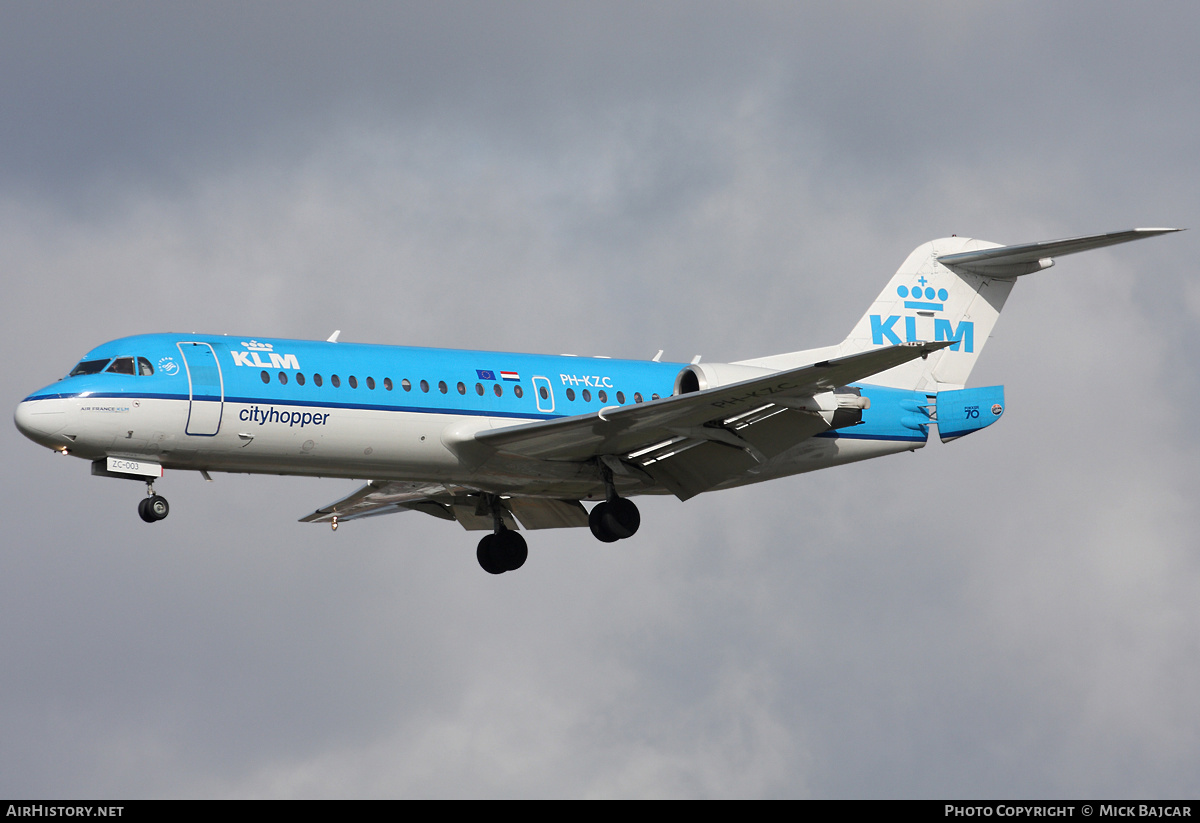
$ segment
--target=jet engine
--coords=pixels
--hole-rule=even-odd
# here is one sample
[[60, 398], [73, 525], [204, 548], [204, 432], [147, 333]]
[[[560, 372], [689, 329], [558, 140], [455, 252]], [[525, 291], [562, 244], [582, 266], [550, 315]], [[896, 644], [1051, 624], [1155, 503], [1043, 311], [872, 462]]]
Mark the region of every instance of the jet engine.
[[[854, 387], [839, 387], [832, 391], [817, 392], [810, 395], [797, 395], [774, 397], [768, 402], [772, 405], [818, 414], [833, 428], [841, 428], [862, 423], [863, 411], [870, 407], [870, 399], [862, 396], [861, 389]], [[771, 375], [775, 370], [751, 366], [710, 362], [690, 364], [681, 370], [676, 377], [673, 394], [680, 395], [702, 391]]]
[[675, 379], [674, 394], [681, 395], [758, 378], [767, 377], [777, 371], [775, 370], [751, 366], [717, 363], [694, 363], [681, 370]]

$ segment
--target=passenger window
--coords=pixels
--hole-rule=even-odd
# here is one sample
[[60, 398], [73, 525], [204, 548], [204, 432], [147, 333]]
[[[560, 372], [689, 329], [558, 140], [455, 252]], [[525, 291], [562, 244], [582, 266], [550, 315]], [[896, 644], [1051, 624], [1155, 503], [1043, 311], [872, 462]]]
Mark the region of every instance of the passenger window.
[[618, 391], [616, 397], [618, 404], [623, 405], [625, 404], [625, 397], [622, 391]]
[[634, 397], [634, 402], [639, 404], [643, 402], [643, 398], [640, 392], [635, 392]]
[[366, 379], [366, 385], [369, 390], [374, 390], [375, 386], [375, 382], [372, 376], [368, 376]]
[[340, 387], [340, 377], [336, 374], [331, 375], [331, 382], [332, 386], [336, 388]]
[[318, 373], [314, 373], [313, 379], [316, 386], [320, 388], [323, 384], [322, 376]]
[[584, 389], [582, 393], [582, 397], [585, 402], [591, 402], [591, 394], [589, 389]]
[[401, 380], [401, 385], [403, 390], [407, 392], [411, 390], [412, 385], [410, 381], [406, 378]]
[[115, 359], [106, 371], [111, 373], [135, 375], [134, 365], [134, 361], [132, 357], [121, 357]]
[[286, 373], [281, 370], [278, 374], [278, 379], [280, 384], [287, 385], [288, 379]]
[[566, 395], [568, 400], [573, 401], [575, 400], [575, 393], [573, 388], [566, 388]]
[[484, 394], [484, 388], [481, 383], [477, 383], [475, 388], [478, 395], [481, 396]]
[[607, 393], [603, 390], [598, 391], [598, 398], [600, 402], [605, 403], [607, 402]]
[[538, 390], [539, 391], [539, 395], [542, 400], [548, 400], [548, 391], [545, 386], [541, 386]]
[[138, 357], [137, 361], [140, 375], [143, 376], [152, 376], [154, 373], [153, 365], [144, 357]]
[[352, 375], [348, 377], [348, 382], [349, 386], [353, 389], [357, 389], [358, 383], [357, 378]]
[[446, 394], [448, 391], [448, 387], [445, 381], [439, 381], [438, 386], [439, 390], [442, 394]]
[[653, 394], [652, 395], [652, 400], [656, 400], [660, 399], [660, 395], [656, 393], [655, 393]]
[[305, 376], [301, 373], [297, 372], [295, 377], [297, 384], [301, 386], [305, 385]]
[[421, 391], [427, 393], [429, 390], [429, 385], [426, 380], [422, 379], [420, 382]]
[[502, 387], [500, 383], [494, 383], [493, 388], [494, 392], [497, 397], [502, 397]]
[[519, 399], [523, 397], [523, 391], [522, 387], [518, 384], [513, 387], [513, 391], [517, 398]]
[[461, 381], [457, 383], [457, 390], [460, 395], [465, 395], [466, 389], [465, 384]]
[[389, 391], [393, 391], [393, 383], [391, 378], [384, 378], [384, 386], [385, 390]]
[[270, 383], [270, 377], [269, 373], [264, 369], [260, 374], [263, 383]]

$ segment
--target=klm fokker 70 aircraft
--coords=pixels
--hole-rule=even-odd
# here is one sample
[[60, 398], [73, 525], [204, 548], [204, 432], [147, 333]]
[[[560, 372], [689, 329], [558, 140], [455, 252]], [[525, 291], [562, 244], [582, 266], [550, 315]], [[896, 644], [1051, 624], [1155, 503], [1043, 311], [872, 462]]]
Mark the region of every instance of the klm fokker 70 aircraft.
[[521, 567], [529, 554], [518, 530], [589, 526], [596, 538], [607, 543], [633, 536], [641, 521], [634, 494], [672, 494], [684, 501], [698, 494], [923, 447], [933, 424], [944, 443], [988, 426], [1003, 413], [1003, 387], [964, 388], [1016, 278], [1052, 266], [1054, 257], [1176, 231], [1145, 228], [1013, 247], [955, 236], [926, 243], [914, 250], [845, 340], [834, 346], [729, 363], [675, 363], [336, 343], [337, 333], [325, 342], [158, 333], [120, 339], [91, 350], [66, 377], [22, 400], [14, 415], [19, 430], [40, 445], [91, 461], [93, 474], [144, 480], [148, 489], [137, 510], [146, 523], [166, 518], [169, 506], [153, 485], [169, 469], [325, 476], [371, 479], [354, 493], [301, 519], [332, 523], [410, 509], [487, 532], [476, 548], [478, 562], [493, 575]]

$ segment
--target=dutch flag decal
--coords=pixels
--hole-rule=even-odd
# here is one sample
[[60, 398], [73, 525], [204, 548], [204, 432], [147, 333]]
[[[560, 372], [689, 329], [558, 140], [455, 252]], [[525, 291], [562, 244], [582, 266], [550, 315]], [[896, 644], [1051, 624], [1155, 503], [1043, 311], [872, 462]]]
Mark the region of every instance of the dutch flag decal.
[[520, 379], [518, 372], [512, 371], [501, 371], [500, 376], [503, 381], [519, 381]]

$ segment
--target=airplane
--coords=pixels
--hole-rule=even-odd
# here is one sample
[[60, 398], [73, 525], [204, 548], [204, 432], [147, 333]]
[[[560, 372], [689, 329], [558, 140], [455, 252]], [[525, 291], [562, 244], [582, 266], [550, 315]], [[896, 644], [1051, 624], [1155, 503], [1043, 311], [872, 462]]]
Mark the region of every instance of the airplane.
[[369, 479], [359, 490], [300, 519], [332, 524], [399, 511], [416, 511], [486, 532], [476, 547], [477, 562], [492, 575], [518, 569], [529, 555], [519, 529], [587, 527], [606, 544], [631, 537], [641, 525], [634, 495], [671, 494], [683, 501], [705, 493], [924, 447], [932, 425], [946, 443], [995, 423], [1004, 412], [1003, 386], [965, 388], [968, 377], [1017, 278], [1052, 266], [1055, 257], [1178, 231], [1170, 228], [1145, 228], [1010, 246], [957, 236], [926, 242], [911, 253], [843, 342], [832, 346], [727, 363], [636, 360], [339, 343], [337, 331], [326, 341], [161, 333], [115, 339], [88, 352], [65, 377], [25, 398], [15, 410], [15, 424], [26, 437], [57, 452], [89, 460], [94, 475], [146, 482], [138, 513], [147, 524], [167, 518], [170, 505], [154, 488], [166, 470], [260, 473]]

